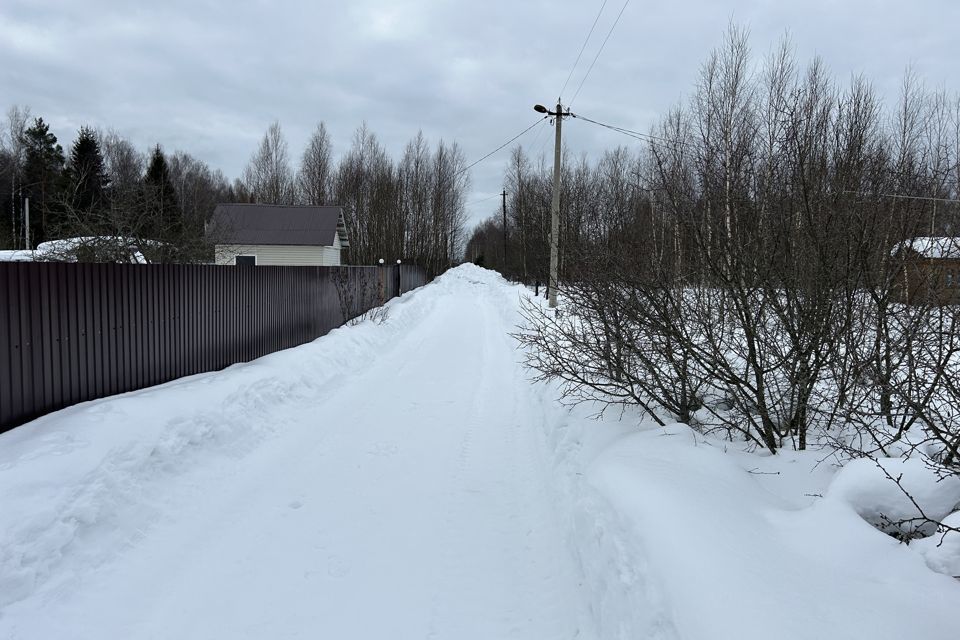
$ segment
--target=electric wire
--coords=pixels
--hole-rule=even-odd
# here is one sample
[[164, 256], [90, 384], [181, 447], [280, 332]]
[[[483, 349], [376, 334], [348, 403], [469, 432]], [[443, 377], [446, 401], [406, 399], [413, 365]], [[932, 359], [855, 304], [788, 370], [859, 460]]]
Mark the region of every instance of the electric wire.
[[608, 0], [604, 0], [583, 43], [575, 61], [558, 96], [562, 96], [572, 76], [578, 65], [584, 51], [595, 29], [595, 28]]
[[884, 193], [878, 194], [872, 194], [855, 191], [845, 190], [844, 193], [852, 194], [867, 197], [882, 197], [928, 201], [951, 203], [960, 203], [960, 199], [941, 198], [926, 196], [917, 196], [902, 194], [888, 194]]
[[482, 157], [457, 172], [453, 177], [457, 177], [501, 150], [519, 138], [538, 125], [543, 123], [549, 116], [544, 116], [510, 139]]
[[536, 133], [532, 140], [531, 140], [528, 149], [532, 149], [536, 146], [538, 141], [539, 141], [542, 134], [548, 128], [539, 128]]
[[595, 65], [612, 33], [619, 21], [630, 0], [625, 0], [625, 1], [621, 9], [606, 36], [591, 64], [583, 78], [568, 106], [568, 108], [573, 104], [576, 99]]
[[[690, 146], [703, 149], [703, 145], [692, 141], [676, 141], [615, 126], [600, 122], [578, 114], [570, 113], [571, 116], [585, 121], [617, 132], [640, 141], [659, 147], [664, 146], [680, 147], [685, 146]], [[941, 198], [928, 196], [920, 196], [905, 194], [897, 194], [885, 193], [873, 194], [850, 190], [844, 190], [843, 193], [873, 198], [891, 198], [950, 203], [960, 203], [960, 199]]]
[[570, 116], [612, 130], [632, 138], [658, 146], [678, 147], [691, 146], [702, 148], [702, 146], [691, 141], [687, 141], [671, 140], [653, 135], [640, 132], [600, 122], [579, 114], [571, 113]]
[[497, 198], [501, 197], [502, 193], [496, 193], [494, 195], [467, 203], [464, 206], [468, 207], [474, 205], [482, 203], [494, 199], [492, 198]]

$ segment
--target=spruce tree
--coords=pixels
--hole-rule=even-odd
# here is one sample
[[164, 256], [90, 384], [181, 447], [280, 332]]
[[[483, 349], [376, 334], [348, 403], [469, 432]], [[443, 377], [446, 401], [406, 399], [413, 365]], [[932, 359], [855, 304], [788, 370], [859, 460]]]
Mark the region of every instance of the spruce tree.
[[143, 235], [147, 238], [160, 241], [170, 245], [164, 254], [173, 254], [175, 247], [179, 246], [183, 230], [183, 221], [170, 176], [166, 159], [159, 144], [154, 149], [146, 172], [143, 179], [146, 220], [143, 226]]
[[65, 160], [63, 149], [57, 142], [57, 137], [49, 131], [49, 126], [40, 118], [36, 118], [32, 126], [24, 132], [23, 141], [25, 152], [24, 175], [24, 193], [31, 198], [31, 237], [33, 246], [56, 236], [62, 223], [62, 207], [58, 206], [62, 196], [63, 185], [62, 181]]
[[106, 206], [106, 192], [109, 185], [109, 181], [98, 139], [94, 130], [88, 127], [81, 127], [71, 150], [68, 172], [68, 186], [70, 203], [79, 215], [89, 219]]

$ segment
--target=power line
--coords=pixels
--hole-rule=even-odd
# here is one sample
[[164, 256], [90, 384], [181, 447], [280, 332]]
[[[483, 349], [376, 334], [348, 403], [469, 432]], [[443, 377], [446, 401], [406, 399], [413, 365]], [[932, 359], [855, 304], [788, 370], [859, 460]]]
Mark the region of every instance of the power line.
[[543, 123], [549, 116], [544, 116], [522, 131], [498, 147], [459, 171], [453, 176], [454, 178], [459, 176], [504, 148], [513, 142], [538, 125]]
[[941, 198], [925, 196], [917, 196], [902, 194], [886, 194], [882, 193], [878, 194], [872, 194], [855, 191], [845, 190], [844, 193], [852, 194], [867, 197], [882, 197], [919, 200], [952, 203], [960, 203], [960, 200], [956, 199]]
[[541, 157], [546, 145], [550, 140], [549, 136], [546, 137], [537, 150], [536, 153], [531, 156], [531, 158], [536, 159]]
[[[529, 148], [531, 149], [535, 147], [540, 138], [543, 131], [548, 130], [545, 128], [539, 128], [536, 133], [535, 137], [530, 141]], [[549, 139], [549, 136], [546, 137]]]
[[[654, 146], [670, 146], [674, 147], [691, 146], [703, 149], [703, 145], [692, 141], [671, 140], [653, 135], [647, 134], [600, 122], [578, 114], [570, 113], [571, 116], [585, 121], [617, 132], [640, 141], [648, 143]], [[844, 189], [843, 193], [874, 198], [880, 197], [950, 203], [960, 203], [960, 199], [941, 198], [928, 196], [919, 196], [904, 194], [894, 194], [884, 193], [874, 194]]]
[[624, 4], [621, 9], [606, 36], [601, 46], [576, 91], [568, 106], [571, 106], [579, 94], [586, 80], [589, 76], [594, 66], [603, 50], [613, 31], [617, 25], [622, 15], [630, 0], [625, 0]]
[[674, 147], [693, 146], [703, 148], [699, 144], [689, 141], [672, 140], [654, 135], [631, 130], [621, 127], [600, 122], [579, 114], [575, 114], [571, 113], [571, 116], [585, 121], [617, 132], [640, 141], [649, 143], [656, 146], [669, 146]]
[[645, 138], [647, 134], [644, 134], [616, 126], [600, 122], [581, 115], [572, 113], [571, 116], [590, 123], [618, 132], [634, 138], [641, 139]]
[[561, 90], [558, 95], [562, 96], [574, 72], [589, 41], [608, 0], [604, 0], [586, 37], [575, 61]]
[[468, 207], [474, 205], [482, 203], [495, 198], [501, 197], [501, 193], [496, 193], [494, 195], [467, 203], [464, 206]]

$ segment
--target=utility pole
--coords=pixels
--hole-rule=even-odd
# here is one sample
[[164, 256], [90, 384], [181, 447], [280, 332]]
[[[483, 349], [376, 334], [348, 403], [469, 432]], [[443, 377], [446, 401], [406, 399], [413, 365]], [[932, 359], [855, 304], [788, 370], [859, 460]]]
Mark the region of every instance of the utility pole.
[[534, 111], [554, 116], [556, 129], [553, 187], [551, 210], [550, 259], [550, 267], [548, 289], [549, 307], [554, 309], [557, 305], [556, 296], [558, 277], [558, 252], [559, 220], [561, 161], [561, 132], [562, 118], [571, 115], [568, 109], [565, 113], [559, 100], [555, 112], [551, 112], [541, 105], [534, 105]]
[[561, 130], [563, 114], [561, 105], [558, 100], [555, 121], [555, 152], [553, 178], [553, 189], [551, 209], [550, 261], [549, 284], [549, 307], [554, 309], [557, 305], [558, 267], [559, 212], [560, 199], [561, 153]]
[[24, 234], [26, 247], [24, 248], [28, 251], [32, 249], [30, 235], [30, 224], [29, 201], [29, 197], [24, 197], [24, 209], [25, 225]]
[[507, 228], [506, 205], [506, 199], [507, 193], [504, 188], [502, 195], [502, 207], [503, 229], [503, 269], [506, 270], [507, 264]]

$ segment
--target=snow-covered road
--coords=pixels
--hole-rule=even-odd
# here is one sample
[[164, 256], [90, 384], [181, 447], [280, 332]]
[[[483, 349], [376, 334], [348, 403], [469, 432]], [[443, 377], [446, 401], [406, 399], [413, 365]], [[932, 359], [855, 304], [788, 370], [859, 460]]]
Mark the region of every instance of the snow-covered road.
[[[516, 323], [516, 290], [489, 284], [480, 270], [458, 270], [435, 284], [390, 304], [387, 322], [342, 329], [314, 343], [216, 374], [196, 377], [151, 390], [69, 409], [5, 435], [0, 456], [0, 479], [36, 475], [37, 494], [29, 501], [0, 491], [0, 499], [21, 509], [16, 527], [6, 521], [0, 567], [0, 638], [323, 638], [560, 639], [586, 636], [577, 565], [557, 515], [542, 428], [543, 408], [527, 382], [509, 333]], [[37, 453], [38, 438], [50, 446]]]
[[[903, 545], [866, 523], [830, 484], [837, 471], [822, 451], [758, 453], [747, 444], [700, 434], [683, 424], [660, 426], [629, 409], [595, 421], [596, 407], [562, 408], [554, 385], [529, 383], [513, 338], [524, 290], [479, 267], [464, 265], [386, 306], [388, 319], [339, 329], [312, 343], [213, 373], [66, 409], [0, 435], [0, 640], [247, 638], [522, 640], [817, 640], [835, 638], [955, 640], [960, 582], [931, 570], [915, 544]], [[938, 553], [954, 563], [960, 542], [952, 538]]]

